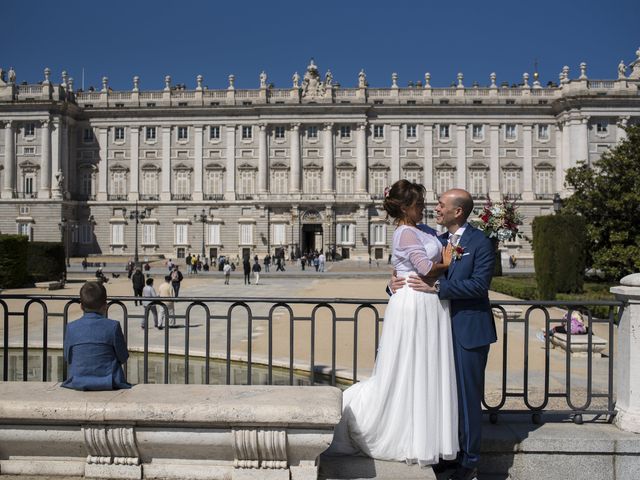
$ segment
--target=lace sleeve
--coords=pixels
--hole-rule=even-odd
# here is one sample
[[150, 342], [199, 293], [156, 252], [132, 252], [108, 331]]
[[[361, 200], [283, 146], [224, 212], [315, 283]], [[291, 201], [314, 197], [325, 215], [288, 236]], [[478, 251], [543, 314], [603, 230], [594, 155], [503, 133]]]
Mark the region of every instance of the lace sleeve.
[[426, 251], [424, 246], [420, 241], [418, 233], [411, 228], [405, 228], [400, 234], [397, 247], [409, 261], [416, 272], [421, 275], [426, 275], [431, 270], [433, 263], [430, 259]]

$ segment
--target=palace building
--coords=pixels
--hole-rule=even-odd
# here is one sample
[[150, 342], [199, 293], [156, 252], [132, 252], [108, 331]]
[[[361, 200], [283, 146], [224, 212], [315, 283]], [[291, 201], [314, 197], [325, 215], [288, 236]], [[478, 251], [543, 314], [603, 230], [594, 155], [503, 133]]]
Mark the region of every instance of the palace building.
[[[456, 84], [446, 88], [432, 87], [429, 72], [422, 81], [401, 88], [395, 73], [390, 88], [369, 87], [364, 70], [359, 73], [355, 88], [337, 84], [329, 71], [323, 76], [312, 60], [303, 75], [293, 74], [291, 88], [273, 88], [263, 71], [257, 89], [237, 89], [232, 74], [225, 89], [208, 89], [199, 75], [192, 91], [166, 77], [162, 91], [143, 91], [136, 76], [131, 91], [112, 91], [105, 76], [100, 91], [75, 91], [73, 81], [63, 72], [61, 84], [54, 83], [48, 68], [39, 83], [18, 82], [14, 69], [0, 74], [0, 232], [27, 234], [31, 240], [63, 240], [71, 256], [106, 254], [132, 256], [137, 248], [141, 257], [162, 254], [176, 259], [193, 252], [207, 257], [261, 255], [283, 249], [287, 254], [314, 249], [333, 250], [343, 257], [387, 259], [393, 231], [381, 207], [384, 189], [402, 177], [427, 186], [427, 212], [432, 211], [439, 193], [456, 186], [471, 191], [480, 208], [486, 199], [515, 198], [527, 221], [523, 232], [530, 235], [533, 217], [553, 213], [553, 195], [569, 196], [564, 180], [566, 170], [583, 162], [590, 163], [626, 136], [624, 126], [640, 121], [640, 49], [631, 65], [619, 64], [615, 80], [588, 79], [586, 64], [581, 64], [575, 78], [565, 66], [558, 84], [541, 85], [537, 73], [523, 75], [520, 85], [501, 84], [492, 73], [487, 86], [466, 86], [460, 73]], [[504, 245], [504, 259], [513, 253], [522, 260], [531, 259], [531, 245], [522, 239]]]

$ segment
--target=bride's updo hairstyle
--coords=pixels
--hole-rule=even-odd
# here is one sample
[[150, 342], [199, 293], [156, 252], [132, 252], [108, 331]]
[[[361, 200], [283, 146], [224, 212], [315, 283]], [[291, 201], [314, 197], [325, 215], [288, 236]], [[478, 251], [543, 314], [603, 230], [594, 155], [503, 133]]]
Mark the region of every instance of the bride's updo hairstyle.
[[422, 185], [410, 182], [405, 179], [401, 179], [393, 184], [385, 193], [383, 208], [386, 212], [388, 217], [392, 217], [395, 225], [404, 218], [405, 214], [402, 209], [412, 206], [419, 200], [423, 200], [427, 189]]

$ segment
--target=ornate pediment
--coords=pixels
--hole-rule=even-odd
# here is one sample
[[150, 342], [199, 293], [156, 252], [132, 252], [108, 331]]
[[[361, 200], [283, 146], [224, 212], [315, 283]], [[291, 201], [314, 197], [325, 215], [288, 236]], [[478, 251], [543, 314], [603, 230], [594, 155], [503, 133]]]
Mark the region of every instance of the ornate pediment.
[[380, 163], [375, 163], [371, 165], [370, 164], [370, 169], [385, 170], [389, 170], [389, 168], [387, 165]]
[[289, 167], [289, 166], [282, 162], [276, 162], [272, 164], [271, 163], [271, 168], [274, 169], [280, 169], [278, 170], [288, 169]]
[[205, 167], [205, 170], [225, 170], [225, 167], [219, 163], [214, 162], [210, 162], [212, 163], [208, 163]]
[[153, 163], [146, 163], [142, 165], [141, 170], [146, 171], [160, 171], [160, 167], [157, 165]]
[[355, 168], [355, 166], [350, 163], [346, 162], [339, 162], [341, 163], [337, 164], [336, 168], [346, 170], [354, 170]]
[[547, 162], [540, 162], [534, 167], [537, 169], [546, 170], [550, 170], [555, 168], [553, 165]]
[[422, 167], [422, 166], [415, 162], [409, 162], [405, 163], [403, 168], [408, 169], [421, 169]]
[[304, 166], [305, 169], [313, 170], [317, 170], [321, 169], [321, 166], [317, 164], [312, 162], [313, 163], [309, 163]]
[[40, 166], [28, 160], [25, 160], [19, 164], [19, 167], [23, 170], [28, 171], [32, 171], [40, 168]]
[[487, 164], [480, 162], [473, 162], [473, 163], [469, 165], [469, 169], [480, 170], [485, 170], [489, 168]]
[[239, 165], [237, 166], [238, 170], [257, 170], [257, 167], [249, 163], [246, 162]]
[[446, 161], [441, 163], [436, 166], [436, 169], [455, 169], [455, 166]]
[[112, 165], [109, 168], [110, 171], [124, 171], [128, 172], [129, 170], [129, 168], [127, 166], [120, 163], [116, 163]]
[[510, 162], [506, 164], [501, 167], [506, 170], [521, 170], [522, 168], [522, 167], [512, 162]]
[[193, 169], [192, 167], [186, 164], [182, 163], [177, 163], [173, 168], [174, 171], [192, 171]]

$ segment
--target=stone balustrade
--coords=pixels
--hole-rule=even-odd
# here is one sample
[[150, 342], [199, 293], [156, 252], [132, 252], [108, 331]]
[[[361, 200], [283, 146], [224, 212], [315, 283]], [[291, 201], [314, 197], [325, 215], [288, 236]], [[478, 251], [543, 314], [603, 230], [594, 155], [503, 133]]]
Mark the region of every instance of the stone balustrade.
[[317, 458], [329, 445], [341, 414], [341, 391], [333, 387], [241, 386], [195, 385], [138, 385], [129, 390], [94, 392], [80, 392], [61, 388], [59, 383], [0, 382], [0, 475], [57, 476], [120, 479], [162, 478], [167, 479], [220, 479], [309, 480], [317, 478]]

